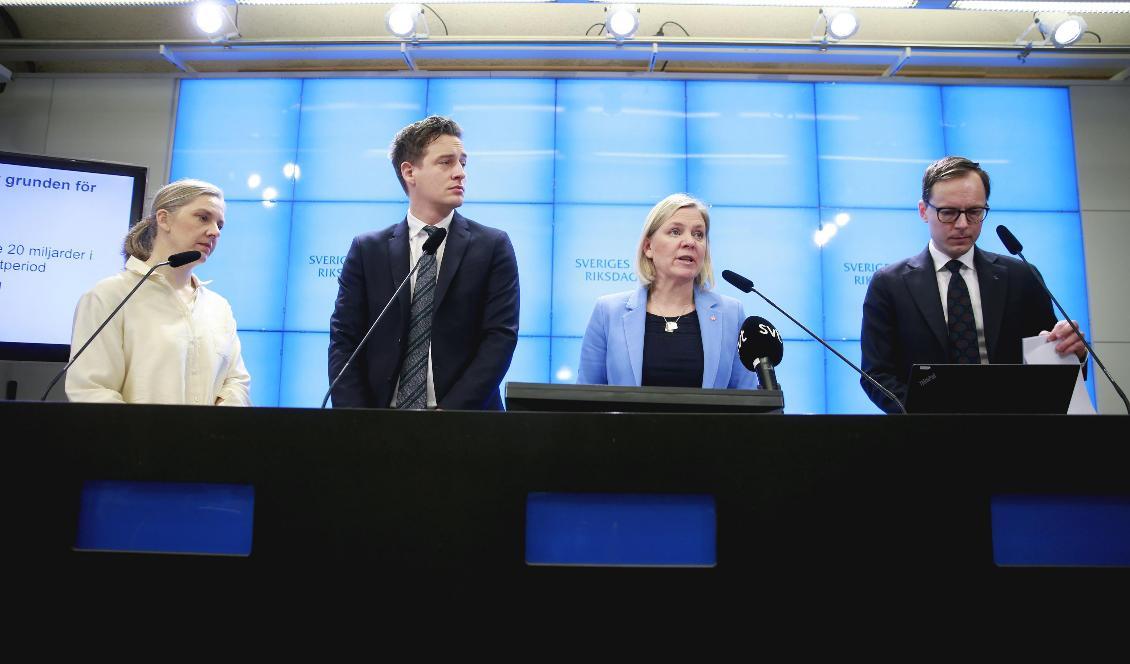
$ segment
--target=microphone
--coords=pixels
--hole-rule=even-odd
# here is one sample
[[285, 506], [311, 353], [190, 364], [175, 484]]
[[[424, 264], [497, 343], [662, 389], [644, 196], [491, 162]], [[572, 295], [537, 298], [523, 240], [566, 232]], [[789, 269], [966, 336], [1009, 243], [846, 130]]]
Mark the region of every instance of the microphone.
[[1097, 364], [1104, 373], [1126, 406], [1128, 413], [1130, 413], [1130, 402], [1121, 388], [1114, 380], [1095, 352], [1093, 348], [1080, 331], [1077, 326], [1048, 288], [1042, 277], [1032, 264], [1022, 254], [1023, 246], [1015, 236], [1004, 225], [998, 225], [996, 231], [1004, 246], [1010, 253], [1019, 257], [1029, 269], [1036, 280], [1069, 324], [1074, 332], [1078, 335]]
[[396, 299], [401, 291], [418, 268], [424, 256], [434, 254], [444, 240], [447, 234], [447, 230], [443, 228], [437, 228], [422, 245], [422, 254], [410, 271], [394, 292], [389, 300], [373, 322], [364, 336], [328, 388], [320, 407], [324, 409], [334, 388], [374, 331], [378, 323]]
[[833, 348], [824, 340], [813, 332], [755, 288], [752, 281], [734, 272], [727, 270], [722, 270], [723, 279], [740, 290], [747, 293], [752, 292], [756, 294], [798, 326], [851, 367], [863, 377], [875, 386], [885, 395], [897, 404], [902, 412], [906, 414], [905, 408], [900, 400], [896, 396], [861, 369]]
[[95, 331], [78, 351], [63, 368], [54, 377], [41, 397], [41, 401], [45, 401], [51, 390], [116, 314], [150, 276], [159, 268], [164, 266], [179, 267], [197, 260], [201, 257], [201, 252], [193, 250], [170, 255], [167, 260], [152, 266]]
[[779, 365], [783, 356], [784, 347], [779, 332], [769, 321], [757, 316], [750, 316], [742, 324], [738, 340], [738, 351], [741, 362], [749, 370], [757, 374], [760, 389], [779, 390], [781, 386], [776, 382], [775, 367]]

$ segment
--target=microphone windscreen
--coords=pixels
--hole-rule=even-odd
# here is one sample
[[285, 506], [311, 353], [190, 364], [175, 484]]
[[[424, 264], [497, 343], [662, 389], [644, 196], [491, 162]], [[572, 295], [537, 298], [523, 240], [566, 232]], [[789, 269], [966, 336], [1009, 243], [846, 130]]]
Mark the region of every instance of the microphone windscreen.
[[200, 251], [193, 250], [170, 255], [167, 260], [168, 260], [170, 267], [177, 268], [196, 261], [200, 259], [202, 255]]
[[422, 248], [423, 253], [429, 255], [435, 253], [440, 245], [446, 237], [447, 230], [443, 228], [437, 228], [425, 242]]
[[1016, 255], [1023, 251], [1023, 247], [1017, 238], [1003, 225], [997, 225], [996, 230], [998, 235], [1005, 247], [1011, 254]]
[[752, 281], [738, 274], [728, 270], [723, 270], [722, 273], [723, 279], [740, 290], [747, 293], [752, 292], [754, 285]]
[[749, 316], [742, 325], [738, 341], [739, 358], [744, 366], [751, 371], [755, 371], [757, 362], [762, 358], [767, 358], [775, 366], [779, 365], [783, 356], [783, 344], [779, 332], [773, 325], [763, 318], [756, 316]]

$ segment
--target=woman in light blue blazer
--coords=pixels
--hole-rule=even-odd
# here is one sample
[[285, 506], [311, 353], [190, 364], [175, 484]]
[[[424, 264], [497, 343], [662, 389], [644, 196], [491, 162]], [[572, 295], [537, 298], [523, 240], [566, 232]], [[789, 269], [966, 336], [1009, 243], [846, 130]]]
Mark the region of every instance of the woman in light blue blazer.
[[641, 286], [637, 289], [598, 298], [583, 341], [577, 382], [581, 384], [641, 385], [752, 389], [757, 386], [757, 378], [740, 363], [737, 351], [738, 334], [745, 317], [742, 305], [738, 300], [711, 292], [713, 276], [708, 243], [709, 214], [704, 203], [686, 194], [674, 194], [659, 202], [647, 216], [637, 251], [636, 267]]

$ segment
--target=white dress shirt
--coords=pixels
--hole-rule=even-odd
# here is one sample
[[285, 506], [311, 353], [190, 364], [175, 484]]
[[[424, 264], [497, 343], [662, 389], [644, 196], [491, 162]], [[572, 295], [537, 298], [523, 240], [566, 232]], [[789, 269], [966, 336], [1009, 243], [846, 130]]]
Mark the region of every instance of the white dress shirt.
[[[213, 405], [219, 397], [224, 406], [250, 406], [250, 377], [244, 365], [235, 321], [229, 303], [193, 276], [195, 299], [186, 304], [159, 269], [141, 286], [68, 371], [65, 386], [69, 401]], [[71, 354], [77, 352], [90, 336], [146, 273], [150, 267], [136, 257], [129, 257], [124, 271], [101, 281], [81, 298], [75, 310]]]
[[[978, 276], [973, 262], [974, 248], [972, 248], [956, 259], [962, 263], [960, 273], [967, 286], [973, 310], [977, 332], [978, 346], [981, 364], [988, 364], [987, 349], [984, 328]], [[941, 304], [944, 317], [948, 326], [948, 309], [947, 294], [952, 274], [946, 266], [952, 259], [937, 248], [932, 239], [929, 244], [929, 250], [934, 262]]]
[[[409, 209], [407, 216], [410, 257], [409, 265], [410, 269], [415, 265], [423, 254], [423, 245], [429, 236], [423, 229], [427, 224], [415, 217]], [[429, 352], [427, 369], [426, 392], [426, 403], [428, 408], [437, 408], [437, 403], [434, 386], [431, 346], [429, 342]], [[437, 280], [447, 242], [446, 238], [436, 253], [436, 274]], [[451, 222], [454, 214], [454, 210], [433, 227], [442, 228], [449, 232]], [[399, 376], [393, 391], [393, 396], [390, 407], [396, 407], [399, 382]], [[414, 292], [418, 271], [412, 273], [411, 287]]]

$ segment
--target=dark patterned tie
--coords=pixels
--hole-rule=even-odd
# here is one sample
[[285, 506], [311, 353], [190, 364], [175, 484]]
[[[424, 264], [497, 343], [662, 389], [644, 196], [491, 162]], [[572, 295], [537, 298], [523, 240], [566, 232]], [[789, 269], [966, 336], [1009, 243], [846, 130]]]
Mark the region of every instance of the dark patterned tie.
[[945, 266], [951, 273], [947, 296], [949, 352], [951, 362], [959, 364], [980, 364], [980, 356], [977, 331], [973, 309], [967, 285], [960, 272], [963, 263], [957, 260], [951, 260]]
[[[397, 397], [397, 409], [424, 409], [427, 405], [426, 391], [433, 308], [433, 300], [437, 275], [435, 254], [426, 254], [421, 257], [412, 296], [409, 327], [408, 342], [400, 376]], [[435, 230], [433, 226], [423, 226], [429, 238]]]

